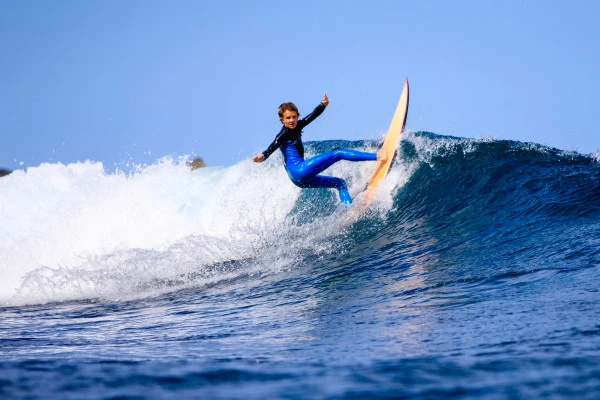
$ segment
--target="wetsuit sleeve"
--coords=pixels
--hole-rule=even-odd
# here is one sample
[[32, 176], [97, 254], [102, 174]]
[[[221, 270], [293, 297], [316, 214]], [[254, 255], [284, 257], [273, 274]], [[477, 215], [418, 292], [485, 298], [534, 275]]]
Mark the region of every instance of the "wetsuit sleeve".
[[283, 128], [275, 138], [274, 140], [262, 154], [264, 155], [265, 160], [276, 150], [278, 149], [283, 141], [284, 137], [284, 132]]
[[321, 103], [313, 110], [313, 111], [301, 120], [302, 122], [302, 127], [306, 126], [322, 114], [326, 107], [326, 106]]

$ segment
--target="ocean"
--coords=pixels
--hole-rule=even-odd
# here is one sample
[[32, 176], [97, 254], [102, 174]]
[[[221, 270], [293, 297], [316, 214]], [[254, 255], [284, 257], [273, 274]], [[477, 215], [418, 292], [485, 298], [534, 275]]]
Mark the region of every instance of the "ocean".
[[[167, 158], [127, 171], [108, 171], [100, 162], [47, 163], [0, 178], [0, 394], [1, 399], [523, 399], [600, 399], [600, 157], [535, 144], [487, 138], [469, 139], [408, 131], [400, 144], [394, 165], [368, 211], [353, 218], [330, 189], [298, 189], [286, 176], [279, 153], [260, 165], [245, 159], [231, 166], [189, 170], [182, 159]], [[347, 180], [352, 197], [362, 192], [375, 162], [339, 162], [327, 172]], [[376, 151], [376, 141], [307, 142], [307, 156], [339, 147]]]

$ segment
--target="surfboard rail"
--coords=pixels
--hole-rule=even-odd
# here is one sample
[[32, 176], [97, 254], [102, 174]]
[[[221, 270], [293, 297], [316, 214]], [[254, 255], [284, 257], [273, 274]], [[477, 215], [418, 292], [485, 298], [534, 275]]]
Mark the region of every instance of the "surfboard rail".
[[405, 78], [403, 89], [391, 122], [383, 142], [381, 149], [385, 149], [387, 157], [387, 161], [377, 161], [376, 167], [369, 180], [364, 194], [369, 203], [375, 198], [376, 189], [380, 182], [387, 174], [394, 160], [396, 150], [406, 123], [409, 100], [409, 86], [408, 79]]

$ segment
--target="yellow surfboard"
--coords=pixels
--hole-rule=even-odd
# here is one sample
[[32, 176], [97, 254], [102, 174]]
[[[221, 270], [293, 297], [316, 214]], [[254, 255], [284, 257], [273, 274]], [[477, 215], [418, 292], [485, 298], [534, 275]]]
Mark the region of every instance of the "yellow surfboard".
[[376, 193], [376, 189], [380, 182], [387, 174], [394, 160], [395, 152], [400, 140], [401, 133], [404, 129], [406, 121], [409, 101], [409, 88], [408, 79], [405, 79], [404, 86], [389, 128], [383, 142], [382, 147], [387, 152], [387, 159], [385, 162], [381, 161], [377, 161], [376, 167], [368, 182], [367, 187], [363, 195], [366, 201], [367, 205], [373, 201]]

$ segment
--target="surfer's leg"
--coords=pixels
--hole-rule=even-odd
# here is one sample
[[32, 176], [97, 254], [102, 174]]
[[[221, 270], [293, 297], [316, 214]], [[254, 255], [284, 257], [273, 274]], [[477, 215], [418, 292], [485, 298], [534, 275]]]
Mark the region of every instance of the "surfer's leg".
[[293, 182], [298, 186], [304, 188], [335, 188], [338, 190], [340, 199], [342, 203], [347, 204], [351, 204], [352, 200], [349, 194], [346, 183], [343, 179], [331, 176], [317, 175], [308, 180], [304, 180], [300, 182]]
[[338, 149], [326, 152], [308, 159], [302, 163], [299, 169], [302, 178], [314, 176], [323, 171], [335, 163], [342, 160], [357, 162], [358, 161], [373, 161], [377, 160], [377, 155], [378, 154], [345, 149]]

